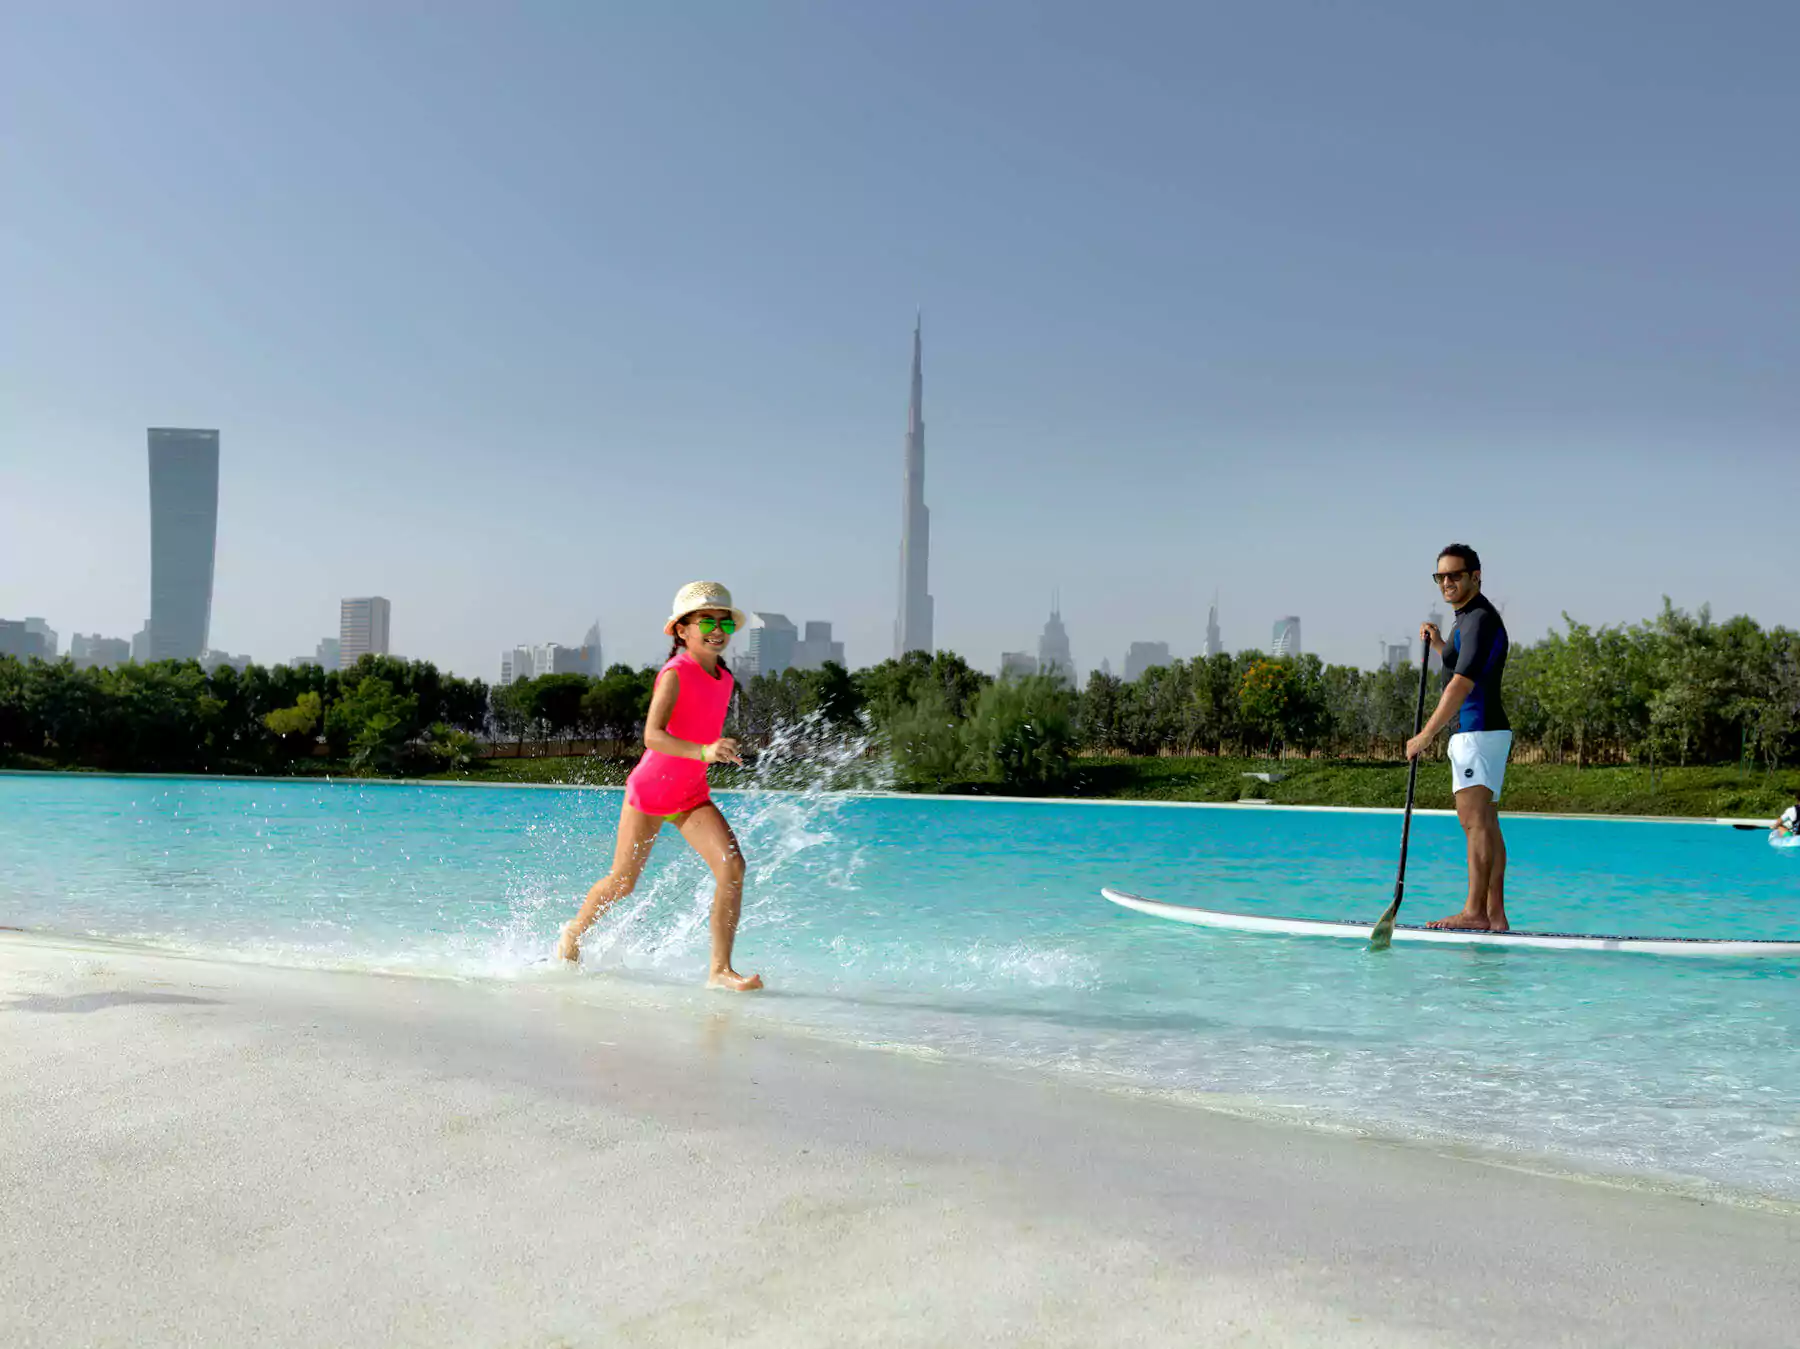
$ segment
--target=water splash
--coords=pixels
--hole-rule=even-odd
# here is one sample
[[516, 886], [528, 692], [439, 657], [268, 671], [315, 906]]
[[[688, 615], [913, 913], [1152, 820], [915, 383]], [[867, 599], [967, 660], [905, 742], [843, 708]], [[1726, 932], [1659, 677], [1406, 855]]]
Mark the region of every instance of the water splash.
[[[791, 921], [817, 903], [821, 895], [854, 893], [865, 864], [863, 848], [849, 843], [834, 826], [841, 810], [856, 795], [891, 788], [893, 767], [866, 719], [854, 730], [839, 728], [816, 713], [775, 726], [765, 747], [749, 759], [738, 787], [715, 798], [738, 838], [749, 868], [739, 928], [740, 935]], [[666, 829], [635, 892], [603, 913], [582, 944], [588, 968], [622, 968], [682, 977], [703, 966], [710, 948], [710, 923], [714, 884], [709, 869], [692, 849]], [[545, 884], [547, 874], [566, 874], [570, 853], [605, 848], [610, 861], [611, 836], [602, 841], [591, 823], [564, 822], [534, 829], [533, 866], [510, 883], [506, 917], [477, 957], [483, 973], [539, 958], [599, 870], [570, 894]]]

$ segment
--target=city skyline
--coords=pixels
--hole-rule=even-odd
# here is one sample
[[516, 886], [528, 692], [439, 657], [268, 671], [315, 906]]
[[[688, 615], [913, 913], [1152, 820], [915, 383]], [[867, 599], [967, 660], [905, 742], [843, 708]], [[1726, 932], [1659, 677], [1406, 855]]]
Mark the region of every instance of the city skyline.
[[691, 22], [654, 6], [422, 17], [389, 7], [263, 7], [197, 27], [105, 1], [41, 10], [12, 47], [9, 240], [0, 268], [14, 330], [0, 443], [0, 613], [125, 640], [150, 617], [143, 428], [218, 427], [226, 445], [207, 643], [280, 660], [337, 628], [339, 597], [378, 591], [403, 615], [405, 653], [491, 680], [498, 651], [603, 621], [612, 659], [655, 664], [668, 597], [686, 580], [723, 579], [745, 607], [827, 616], [858, 667], [892, 653], [899, 584], [892, 453], [904, 313], [933, 310], [929, 573], [933, 645], [990, 669], [1000, 651], [1032, 651], [1052, 584], [1077, 652], [1118, 658], [1138, 639], [1193, 653], [1218, 585], [1224, 647], [1265, 646], [1274, 615], [1304, 614], [1308, 652], [1365, 667], [1430, 604], [1433, 553], [1453, 538], [1479, 547], [1515, 641], [1536, 641], [1567, 613], [1587, 624], [1640, 622], [1673, 603], [1800, 628], [1800, 598], [1770, 554], [1792, 530], [1788, 502], [1754, 486], [1796, 454], [1799, 183], [1779, 173], [1798, 96], [1785, 63], [1800, 17], [1762, 8], [1727, 26], [1676, 25], [1655, 1], [1634, 11], [1629, 44], [1592, 12], [1329, 10], [1148, 8], [1126, 25], [1056, 11], [1024, 30], [979, 7], [904, 16], [872, 7]]

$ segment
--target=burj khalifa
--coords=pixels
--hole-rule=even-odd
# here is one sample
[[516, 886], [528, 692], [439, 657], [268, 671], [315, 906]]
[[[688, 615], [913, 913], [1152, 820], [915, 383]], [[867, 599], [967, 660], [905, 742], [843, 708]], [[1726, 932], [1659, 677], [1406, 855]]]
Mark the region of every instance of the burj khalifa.
[[933, 599], [928, 592], [929, 512], [924, 502], [924, 425], [922, 413], [922, 319], [915, 324], [911, 378], [911, 395], [905, 453], [905, 470], [899, 576], [899, 604], [895, 627], [895, 658], [902, 658], [911, 651], [933, 652]]

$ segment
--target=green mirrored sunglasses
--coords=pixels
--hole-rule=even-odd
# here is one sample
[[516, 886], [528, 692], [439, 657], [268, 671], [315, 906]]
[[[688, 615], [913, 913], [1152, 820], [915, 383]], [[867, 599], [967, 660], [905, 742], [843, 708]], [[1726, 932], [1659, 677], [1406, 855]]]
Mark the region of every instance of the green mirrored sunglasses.
[[724, 619], [700, 618], [694, 621], [703, 635], [709, 634], [716, 630], [721, 631], [728, 636], [734, 634], [738, 625], [735, 619], [728, 618]]

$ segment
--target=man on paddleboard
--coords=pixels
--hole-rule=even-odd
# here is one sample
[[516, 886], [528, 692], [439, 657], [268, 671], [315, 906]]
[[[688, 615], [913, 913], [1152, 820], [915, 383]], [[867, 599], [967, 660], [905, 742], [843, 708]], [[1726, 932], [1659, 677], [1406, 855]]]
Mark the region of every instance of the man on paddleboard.
[[1503, 892], [1506, 852], [1497, 812], [1512, 736], [1501, 702], [1501, 690], [1509, 639], [1499, 612], [1481, 593], [1481, 564], [1474, 548], [1454, 543], [1440, 552], [1432, 579], [1456, 613], [1448, 642], [1432, 622], [1421, 624], [1420, 635], [1442, 659], [1449, 677], [1436, 709], [1419, 734], [1406, 743], [1408, 760], [1420, 756], [1439, 732], [1455, 723], [1449, 746], [1456, 812], [1466, 834], [1469, 882], [1463, 910], [1428, 926], [1499, 931], [1508, 931]]
[[1773, 832], [1780, 838], [1800, 834], [1800, 791], [1797, 790], [1795, 804], [1789, 806], [1777, 820]]

